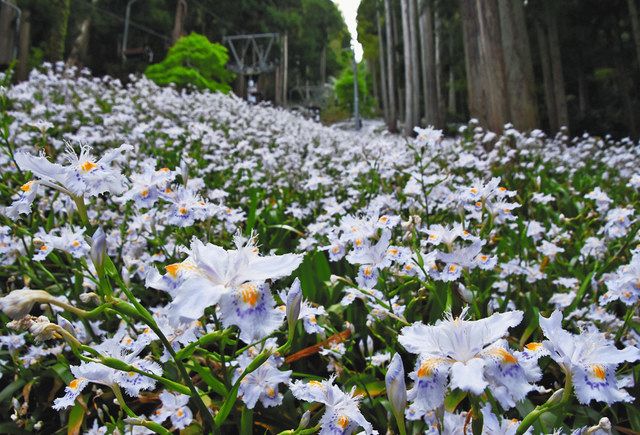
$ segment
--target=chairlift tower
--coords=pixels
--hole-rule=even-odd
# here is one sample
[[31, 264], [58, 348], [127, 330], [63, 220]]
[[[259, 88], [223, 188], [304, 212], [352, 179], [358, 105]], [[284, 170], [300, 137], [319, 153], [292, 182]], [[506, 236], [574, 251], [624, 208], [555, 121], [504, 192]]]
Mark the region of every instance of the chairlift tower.
[[277, 66], [275, 62], [269, 59], [272, 47], [279, 37], [279, 33], [264, 33], [260, 34], [248, 34], [229, 36], [224, 37], [223, 41], [229, 48], [232, 58], [226, 67], [231, 71], [242, 77], [242, 85], [243, 89], [248, 78], [251, 84], [247, 97], [248, 101], [254, 101], [258, 91], [257, 84], [257, 76], [275, 71]]

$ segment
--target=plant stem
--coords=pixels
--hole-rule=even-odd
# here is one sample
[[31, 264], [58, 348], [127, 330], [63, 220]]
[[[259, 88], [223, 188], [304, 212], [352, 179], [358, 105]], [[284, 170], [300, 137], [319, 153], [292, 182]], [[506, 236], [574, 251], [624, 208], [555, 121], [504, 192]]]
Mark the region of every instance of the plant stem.
[[525, 433], [542, 414], [564, 405], [570, 401], [572, 389], [572, 377], [570, 369], [565, 369], [565, 384], [563, 393], [560, 401], [552, 403], [547, 402], [538, 406], [523, 419], [516, 432], [516, 435], [521, 435]]

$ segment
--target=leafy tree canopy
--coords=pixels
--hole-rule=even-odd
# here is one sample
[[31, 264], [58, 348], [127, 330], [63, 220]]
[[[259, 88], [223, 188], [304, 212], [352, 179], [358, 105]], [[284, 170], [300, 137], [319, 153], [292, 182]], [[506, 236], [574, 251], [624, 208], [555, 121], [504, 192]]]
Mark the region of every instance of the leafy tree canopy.
[[180, 87], [186, 87], [191, 85], [199, 89], [207, 89], [226, 93], [230, 91], [229, 82], [233, 79], [234, 75], [224, 68], [229, 59], [227, 48], [217, 43], [211, 43], [205, 36], [194, 33], [180, 38], [169, 51], [165, 59], [161, 63], [148, 66], [144, 73], [148, 78], [161, 85], [173, 83]]

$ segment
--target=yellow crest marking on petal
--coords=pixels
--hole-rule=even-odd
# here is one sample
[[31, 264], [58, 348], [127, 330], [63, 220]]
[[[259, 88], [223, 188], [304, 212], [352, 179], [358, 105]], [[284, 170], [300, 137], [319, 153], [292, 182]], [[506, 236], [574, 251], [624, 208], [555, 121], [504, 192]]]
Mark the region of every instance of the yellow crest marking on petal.
[[342, 415], [338, 417], [337, 421], [337, 425], [343, 430], [347, 428], [350, 422], [348, 417]]
[[32, 188], [32, 186], [34, 182], [33, 180], [22, 185], [20, 188], [23, 192], [29, 192]]
[[434, 358], [430, 358], [423, 361], [419, 368], [417, 372], [418, 377], [423, 378], [432, 376], [435, 370], [435, 369], [439, 362], [439, 360]]
[[165, 266], [165, 268], [166, 272], [173, 278], [177, 278], [177, 275], [182, 265], [181, 263], [176, 263]]
[[84, 172], [90, 172], [96, 168], [97, 168], [97, 164], [91, 161], [86, 161], [80, 165], [81, 170]]
[[598, 364], [594, 364], [590, 366], [594, 376], [600, 380], [605, 380], [606, 378], [606, 371], [603, 365]]
[[242, 297], [243, 302], [253, 307], [257, 304], [260, 295], [255, 285], [251, 284], [243, 284], [240, 289], [241, 299]]
[[506, 364], [514, 364], [518, 363], [518, 359], [512, 354], [504, 348], [499, 347], [492, 350], [492, 353], [497, 356], [501, 358], [502, 362]]
[[531, 351], [536, 351], [540, 348], [542, 347], [542, 343], [536, 342], [532, 342], [525, 345], [525, 348]]

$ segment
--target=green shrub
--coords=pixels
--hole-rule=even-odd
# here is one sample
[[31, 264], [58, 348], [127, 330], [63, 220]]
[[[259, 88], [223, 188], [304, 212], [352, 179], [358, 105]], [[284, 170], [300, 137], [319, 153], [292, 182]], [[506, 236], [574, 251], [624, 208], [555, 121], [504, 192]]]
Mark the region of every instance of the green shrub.
[[199, 89], [206, 89], [226, 93], [230, 91], [229, 83], [234, 77], [233, 73], [226, 70], [225, 66], [229, 58], [227, 48], [217, 43], [212, 43], [204, 36], [192, 32], [189, 36], [181, 37], [169, 51], [165, 59], [161, 62], [147, 67], [144, 74], [159, 85], [175, 84], [179, 87], [186, 87], [191, 85]]
[[[334, 89], [336, 101], [336, 105], [352, 114], [353, 112], [354, 84], [353, 69], [351, 65], [345, 67], [338, 78], [334, 81]], [[358, 78], [359, 106], [360, 112], [362, 116], [370, 116], [373, 114], [375, 103], [374, 99], [369, 95], [367, 83], [367, 79], [368, 71], [362, 62], [358, 66]]]

